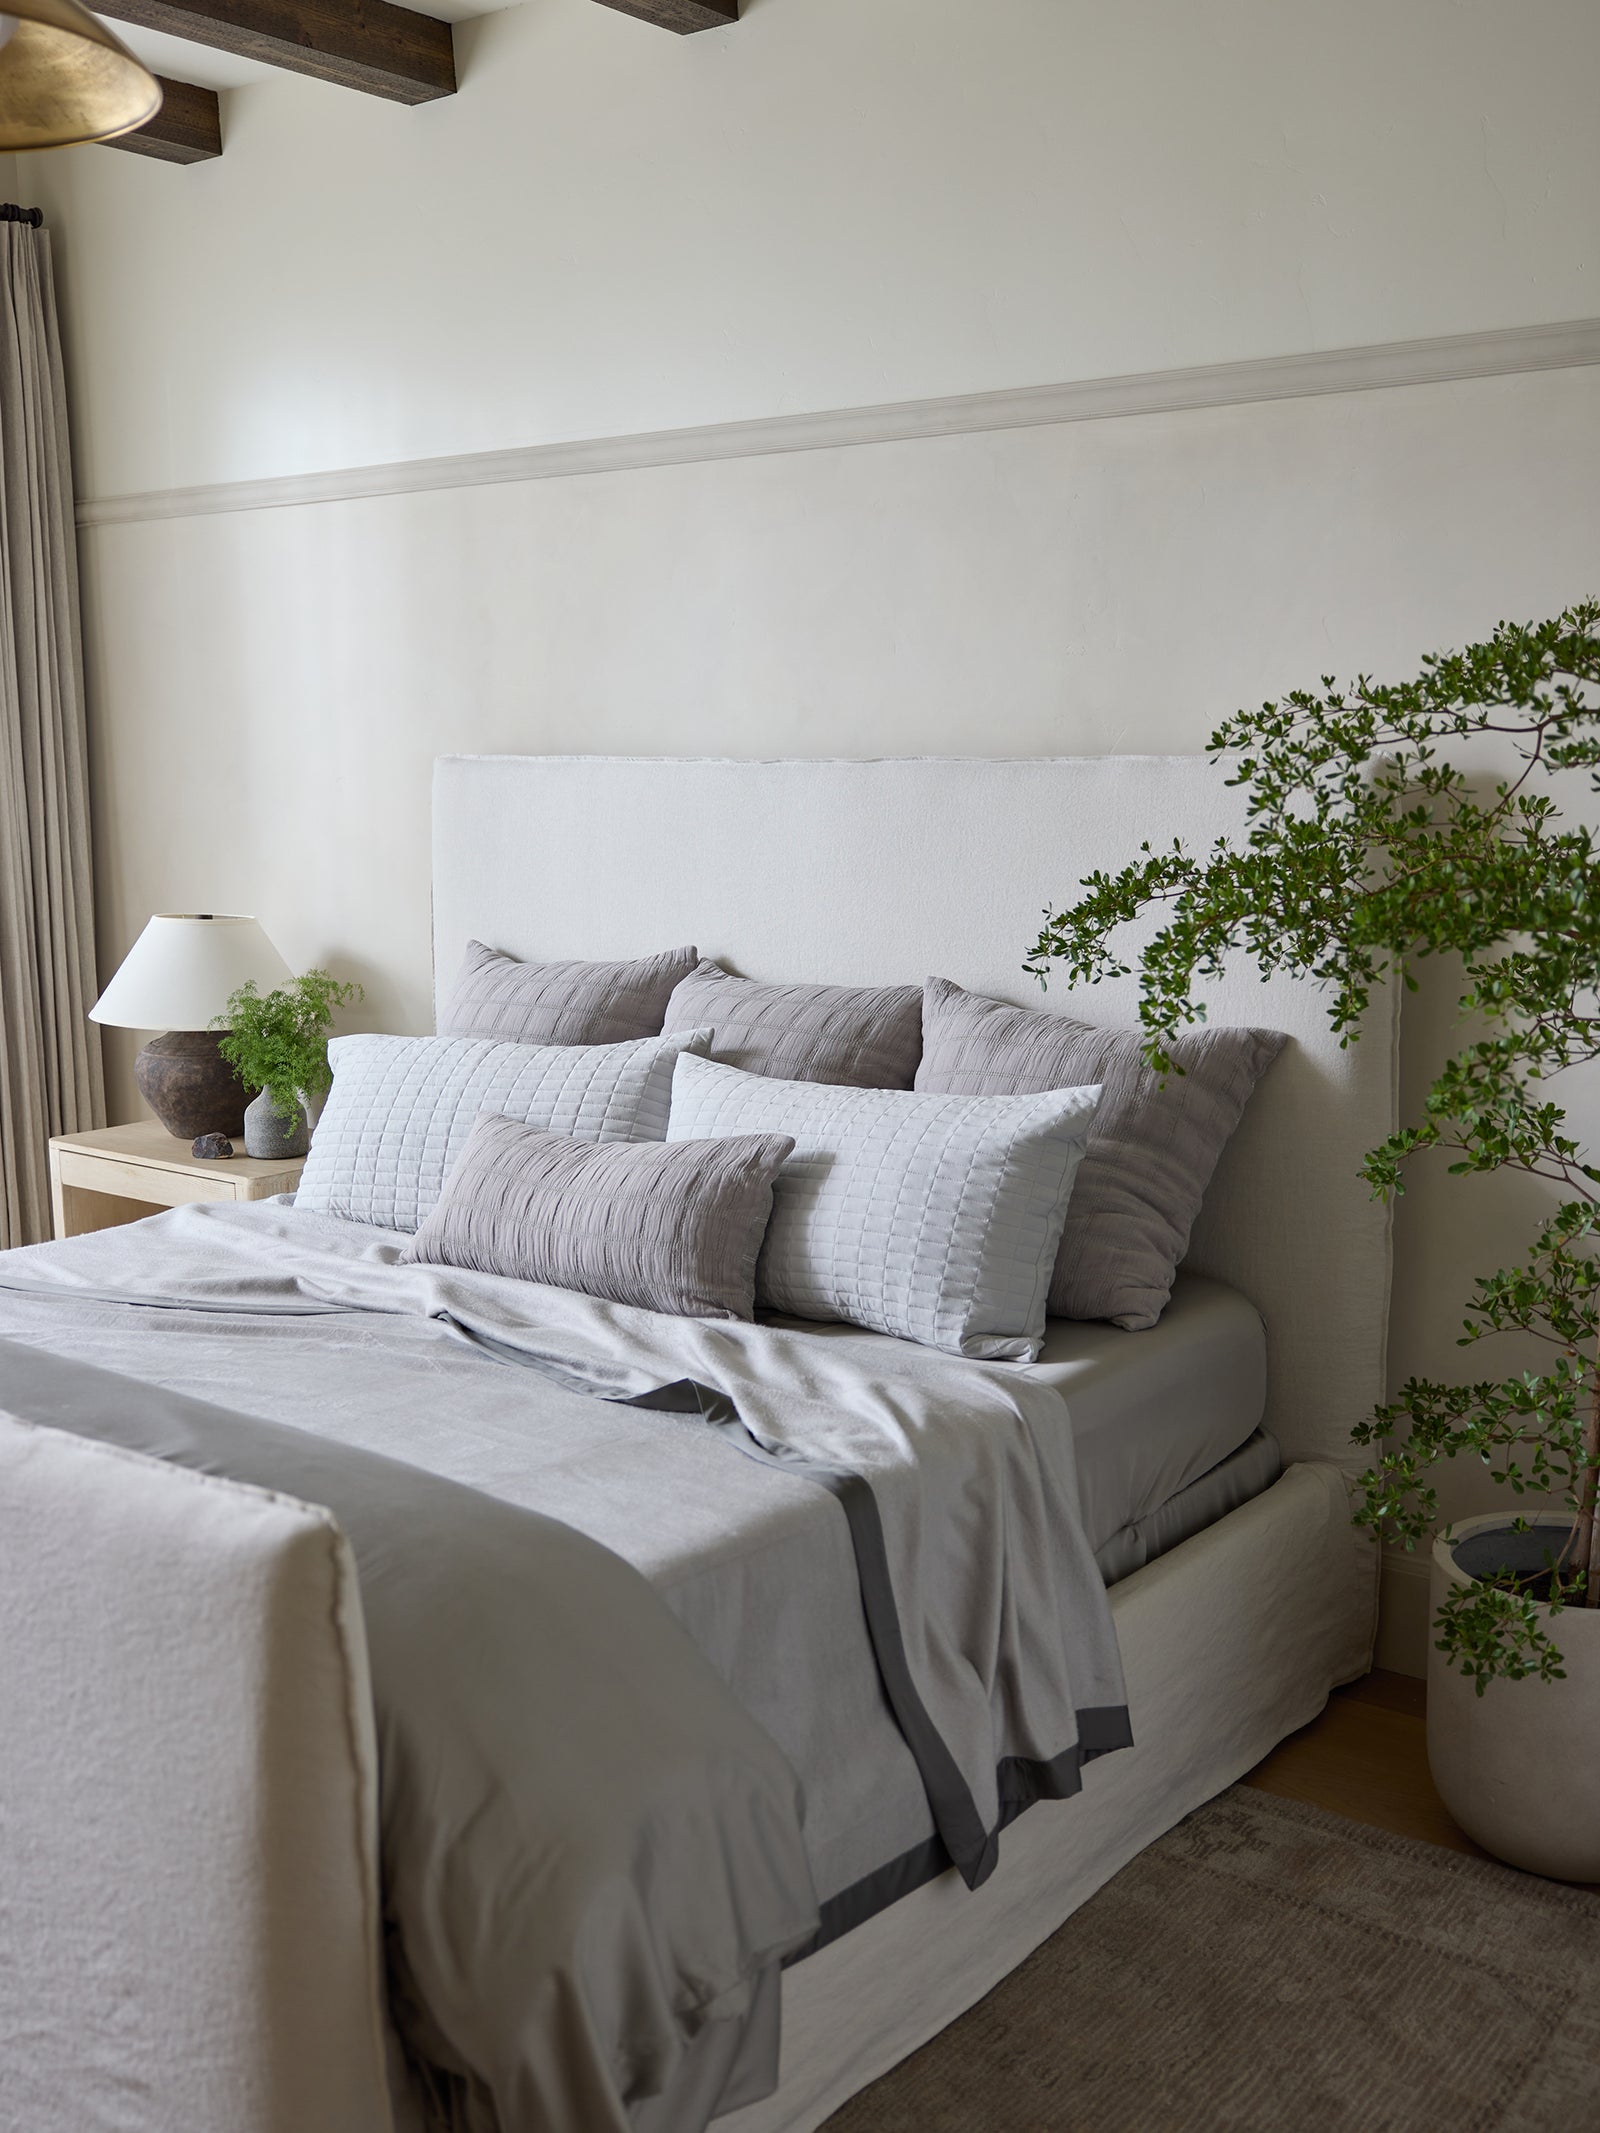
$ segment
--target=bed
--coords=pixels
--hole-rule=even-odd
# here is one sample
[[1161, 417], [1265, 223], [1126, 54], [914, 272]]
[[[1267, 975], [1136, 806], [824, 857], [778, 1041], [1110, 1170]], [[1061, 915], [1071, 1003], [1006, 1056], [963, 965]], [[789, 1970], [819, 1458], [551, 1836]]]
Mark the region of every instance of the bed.
[[[0, 1980], [40, 1964], [52, 2017], [29, 2042], [38, 2093], [65, 2101], [61, 2124], [98, 2123], [73, 2095], [87, 2051], [140, 2123], [356, 2129], [418, 2122], [385, 2013], [379, 1950], [376, 1779], [360, 1601], [315, 1504], [220, 1486], [119, 1450], [69, 1439], [9, 1468], [0, 1580], [8, 1623], [0, 1787], [34, 1862], [0, 1914]], [[1395, 1064], [1393, 1030], [1341, 1052], [1313, 990], [1238, 973], [1212, 990], [1213, 1016], [1285, 1029], [1295, 1041], [1260, 1088], [1211, 1188], [1177, 1296], [1150, 1334], [1060, 1325], [1030, 1375], [1039, 1465], [1075, 1475], [1086, 1538], [1110, 1593], [1135, 1746], [1083, 1769], [1081, 1794], [1034, 1804], [1003, 1833], [998, 1866], [975, 1892], [956, 1871], [908, 1876], [899, 1901], [859, 1905], [782, 1971], [782, 2077], [775, 2091], [716, 2119], [745, 2133], [801, 2133], [979, 1997], [1141, 1846], [1232, 1779], [1369, 1662], [1376, 1588], [1374, 1555], [1348, 1523], [1348, 1425], [1382, 1392], [1388, 1225], [1355, 1176], [1359, 1154], [1391, 1129]], [[459, 758], [439, 763], [435, 791], [435, 972], [447, 986], [471, 937], [519, 954], [619, 958], [679, 938], [753, 976], [889, 984], [936, 971], [985, 994], [1040, 1004], [1019, 966], [1043, 904], [1155, 834], [1203, 840], [1238, 823], [1238, 798], [1196, 758], [997, 762], [775, 763]], [[119, 1866], [113, 1918], [148, 1934], [161, 1971], [121, 1948], [128, 2011], [120, 2028], [91, 1997], [83, 1921], [103, 1903], [107, 1860]], [[188, 1342], [188, 1388], [270, 1412], [269, 1389], [221, 1327]], [[829, 1369], [894, 1372], [882, 1336], [811, 1327], [770, 1336], [827, 1348]], [[1073, 1009], [1090, 1020], [1130, 1020], [1131, 992], [1111, 986]], [[607, 1543], [606, 1506], [589, 1490], [562, 1511]], [[649, 1456], [637, 1421], [607, 1422], [621, 1458]], [[44, 1344], [36, 1299], [0, 1326]], [[305, 1367], [336, 1392], [337, 1372], [310, 1335]], [[80, 1358], [95, 1362], [93, 1312], [70, 1335]], [[785, 1706], [745, 1699], [778, 1732]], [[170, 1340], [141, 1368], [160, 1384]], [[72, 1813], [49, 1812], [67, 1772]]]

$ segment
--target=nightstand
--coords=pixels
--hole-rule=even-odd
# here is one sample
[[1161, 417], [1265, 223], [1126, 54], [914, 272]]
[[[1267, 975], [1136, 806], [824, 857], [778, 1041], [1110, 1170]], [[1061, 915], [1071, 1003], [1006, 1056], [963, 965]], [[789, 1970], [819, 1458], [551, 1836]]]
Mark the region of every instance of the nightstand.
[[51, 1139], [49, 1150], [55, 1237], [59, 1239], [137, 1220], [160, 1208], [201, 1201], [255, 1201], [297, 1189], [304, 1159], [256, 1160], [241, 1155], [221, 1160], [199, 1159], [155, 1121], [148, 1121]]

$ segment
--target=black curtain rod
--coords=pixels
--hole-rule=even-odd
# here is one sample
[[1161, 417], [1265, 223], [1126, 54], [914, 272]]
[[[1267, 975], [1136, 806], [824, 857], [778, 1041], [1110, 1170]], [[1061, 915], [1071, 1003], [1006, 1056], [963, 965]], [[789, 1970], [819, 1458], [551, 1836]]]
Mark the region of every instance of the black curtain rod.
[[35, 228], [41, 228], [44, 220], [42, 210], [36, 207], [22, 207], [12, 203], [0, 203], [0, 222], [19, 223]]

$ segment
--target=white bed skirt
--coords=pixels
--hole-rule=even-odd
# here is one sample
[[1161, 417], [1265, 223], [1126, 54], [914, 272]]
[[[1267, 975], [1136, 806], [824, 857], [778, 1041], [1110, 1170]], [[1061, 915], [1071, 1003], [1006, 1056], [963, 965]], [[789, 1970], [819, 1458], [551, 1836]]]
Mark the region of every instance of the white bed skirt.
[[1333, 1686], [1362, 1674], [1370, 1663], [1376, 1611], [1376, 1550], [1351, 1525], [1347, 1483], [1332, 1465], [1292, 1465], [1272, 1488], [1116, 1586], [1111, 1599], [1128, 1683], [1135, 1747], [1090, 1766], [1079, 1799], [1034, 1805], [1004, 1836], [998, 1871], [974, 1894], [950, 1871], [788, 1972], [785, 1980], [783, 2078], [776, 2096], [717, 2121], [717, 2133], [808, 2133], [849, 2098], [931, 2038], [1002, 1980], [1141, 1849], [1254, 1765], [1279, 1740], [1317, 1714]]

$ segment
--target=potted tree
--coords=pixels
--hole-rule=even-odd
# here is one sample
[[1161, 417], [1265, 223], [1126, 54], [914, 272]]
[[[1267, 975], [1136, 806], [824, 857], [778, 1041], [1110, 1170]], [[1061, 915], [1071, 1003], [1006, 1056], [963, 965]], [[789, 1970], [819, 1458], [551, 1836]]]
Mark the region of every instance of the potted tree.
[[260, 1091], [244, 1112], [246, 1154], [267, 1159], [304, 1155], [331, 1080], [326, 1043], [336, 1009], [363, 994], [358, 984], [337, 982], [323, 969], [311, 969], [281, 988], [262, 994], [250, 980], [230, 996], [224, 1015], [212, 1026], [220, 1030], [219, 1049], [248, 1085]]
[[[1147, 1060], [1165, 1073], [1172, 1036], [1204, 1014], [1193, 984], [1234, 955], [1324, 984], [1334, 1027], [1354, 1040], [1375, 986], [1430, 954], [1459, 957], [1468, 1043], [1441, 1064], [1417, 1119], [1368, 1156], [1362, 1172], [1381, 1196], [1401, 1192], [1406, 1166], [1424, 1150], [1447, 1150], [1455, 1173], [1517, 1169], [1548, 1188], [1548, 1209], [1517, 1263], [1475, 1279], [1459, 1343], [1512, 1334], [1527, 1368], [1449, 1383], [1413, 1378], [1353, 1431], [1377, 1456], [1360, 1481], [1356, 1519], [1410, 1549], [1431, 1543], [1436, 1640], [1429, 1673], [1429, 1753], [1437, 1785], [1452, 1814], [1480, 1843], [1514, 1864], [1563, 1878], [1600, 1881], [1600, 1263], [1600, 1169], [1572, 1134], [1551, 1082], [1600, 1058], [1600, 848], [1592, 831], [1561, 814], [1551, 781], [1575, 778], [1600, 791], [1600, 602], [1588, 602], [1540, 625], [1501, 625], [1488, 642], [1426, 660], [1413, 681], [1298, 692], [1225, 722], [1207, 745], [1249, 795], [1247, 832], [1202, 854], [1147, 844], [1131, 866], [1085, 878], [1078, 902], [1047, 920], [1028, 966], [1042, 977], [1057, 962], [1079, 983], [1129, 971], [1113, 944], [1117, 929], [1154, 905], [1165, 917], [1139, 959]], [[1468, 1457], [1537, 1510], [1467, 1519], [1440, 1533], [1432, 1469]], [[1512, 773], [1480, 782], [1440, 751], [1490, 735]]]

